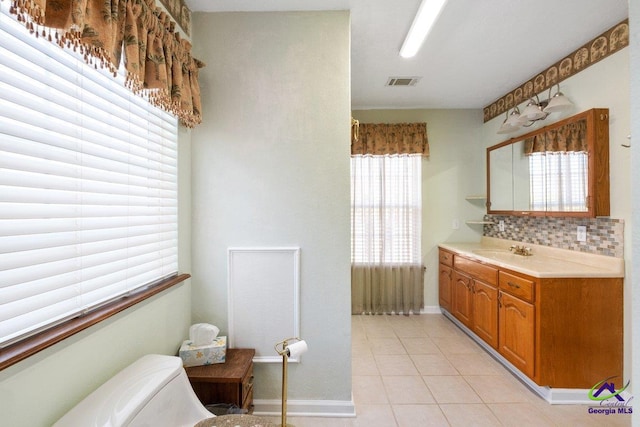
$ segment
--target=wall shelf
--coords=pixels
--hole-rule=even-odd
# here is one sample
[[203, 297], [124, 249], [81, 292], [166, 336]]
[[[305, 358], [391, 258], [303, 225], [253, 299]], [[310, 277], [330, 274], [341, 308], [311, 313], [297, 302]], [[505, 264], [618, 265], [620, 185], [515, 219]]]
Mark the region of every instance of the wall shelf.
[[[478, 194], [474, 195], [467, 195], [464, 199], [475, 205], [477, 205], [479, 200], [481, 202], [486, 200], [486, 195]], [[468, 225], [485, 225], [494, 224], [492, 221], [478, 220], [468, 220], [464, 222]]]

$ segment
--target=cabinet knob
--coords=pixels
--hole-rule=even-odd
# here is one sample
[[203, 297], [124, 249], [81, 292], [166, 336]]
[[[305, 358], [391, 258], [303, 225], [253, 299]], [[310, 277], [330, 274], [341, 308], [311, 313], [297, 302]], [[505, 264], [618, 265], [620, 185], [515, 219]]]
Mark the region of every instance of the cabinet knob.
[[517, 284], [515, 284], [511, 282], [507, 282], [508, 286], [512, 287], [513, 288], [518, 289], [521, 287]]

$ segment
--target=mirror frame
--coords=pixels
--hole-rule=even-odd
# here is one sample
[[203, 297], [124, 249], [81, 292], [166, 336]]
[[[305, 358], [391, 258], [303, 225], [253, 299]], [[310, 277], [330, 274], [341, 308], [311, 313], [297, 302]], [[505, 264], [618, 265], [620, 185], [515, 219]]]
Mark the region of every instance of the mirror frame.
[[[487, 197], [486, 205], [488, 214], [503, 215], [530, 216], [577, 217], [610, 216], [610, 184], [609, 161], [609, 108], [595, 108], [575, 115], [552, 124], [502, 142], [486, 149], [486, 163]], [[492, 210], [491, 205], [490, 170], [491, 172], [490, 155], [492, 151], [515, 143], [542, 133], [586, 118], [587, 129], [588, 165], [588, 185], [587, 210], [583, 212], [551, 211]]]

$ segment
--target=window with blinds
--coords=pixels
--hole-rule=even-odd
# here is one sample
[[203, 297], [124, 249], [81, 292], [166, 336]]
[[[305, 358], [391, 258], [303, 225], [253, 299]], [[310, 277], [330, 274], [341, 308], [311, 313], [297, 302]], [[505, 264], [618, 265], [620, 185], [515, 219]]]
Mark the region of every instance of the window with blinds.
[[351, 233], [352, 237], [351, 262], [355, 264], [421, 264], [421, 225], [422, 209], [421, 186], [421, 155], [365, 155], [351, 156]]
[[177, 270], [177, 120], [124, 88], [124, 76], [114, 77], [85, 63], [75, 55], [31, 34], [8, 14], [9, 1], [0, 4], [0, 347], [175, 274]]

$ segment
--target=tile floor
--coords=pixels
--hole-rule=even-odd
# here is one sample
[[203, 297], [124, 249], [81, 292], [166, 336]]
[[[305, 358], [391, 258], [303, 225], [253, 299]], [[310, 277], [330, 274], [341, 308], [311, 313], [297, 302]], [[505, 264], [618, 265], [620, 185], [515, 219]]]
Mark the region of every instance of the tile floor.
[[510, 426], [525, 427], [564, 426], [631, 426], [631, 416], [622, 414], [602, 415], [589, 414], [586, 406], [574, 405], [550, 405], [534, 394], [446, 318], [441, 315], [426, 314], [414, 316], [352, 316], [353, 393], [357, 414], [356, 418], [289, 417], [288, 422], [298, 427], [392, 427], [459, 426]]

